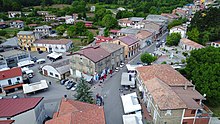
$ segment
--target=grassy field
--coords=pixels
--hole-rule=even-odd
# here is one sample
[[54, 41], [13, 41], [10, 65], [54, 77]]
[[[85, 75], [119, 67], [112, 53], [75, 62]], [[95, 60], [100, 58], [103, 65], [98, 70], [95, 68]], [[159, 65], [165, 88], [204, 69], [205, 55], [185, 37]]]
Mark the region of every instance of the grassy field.
[[215, 117], [220, 117], [220, 106], [216, 107], [209, 107], [214, 114]]
[[[65, 7], [71, 6], [72, 5], [64, 4], [56, 4], [49, 6], [45, 6], [45, 8], [60, 8], [61, 9]], [[41, 10], [42, 6], [33, 6], [33, 8], [40, 8]], [[28, 7], [23, 8], [26, 9], [28, 9]]]
[[79, 50], [80, 50], [81, 47], [86, 45], [88, 44], [84, 44], [86, 43], [82, 42], [80, 38], [73, 38], [71, 39], [73, 42], [74, 47], [73, 47], [72, 51], [75, 52]]

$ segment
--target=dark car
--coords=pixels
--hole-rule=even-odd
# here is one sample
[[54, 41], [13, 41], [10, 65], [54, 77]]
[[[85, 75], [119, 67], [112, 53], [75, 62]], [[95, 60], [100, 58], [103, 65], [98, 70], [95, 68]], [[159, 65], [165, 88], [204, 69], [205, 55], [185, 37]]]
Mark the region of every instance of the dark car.
[[59, 84], [64, 85], [67, 80], [68, 82], [68, 79], [64, 79], [59, 82], [61, 83]]
[[75, 85], [77, 84], [74, 82], [69, 82], [66, 87], [67, 90], [69, 90]]
[[32, 56], [32, 61], [36, 62], [38, 60], [36, 56], [34, 56], [33, 58]]
[[44, 52], [41, 50], [39, 50], [38, 53], [41, 54]]

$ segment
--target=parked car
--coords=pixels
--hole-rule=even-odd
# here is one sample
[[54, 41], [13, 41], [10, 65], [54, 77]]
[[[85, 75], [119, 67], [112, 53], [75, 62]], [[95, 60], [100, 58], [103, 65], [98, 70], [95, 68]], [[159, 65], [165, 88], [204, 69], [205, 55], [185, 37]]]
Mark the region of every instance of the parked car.
[[120, 68], [123, 68], [124, 67], [124, 63], [121, 63], [120, 66]]
[[69, 90], [77, 83], [73, 82], [72, 82], [68, 83], [68, 85], [66, 87], [67, 90]]
[[119, 71], [119, 67], [116, 67], [115, 70], [115, 72], [118, 72]]
[[41, 54], [44, 52], [41, 50], [39, 50], [38, 53]]
[[60, 81], [60, 84], [63, 85], [65, 84], [66, 81], [67, 83], [68, 79], [64, 79]]
[[33, 58], [32, 56], [32, 61], [36, 62], [38, 60], [36, 56], [34, 56]]
[[77, 87], [77, 84], [76, 84], [69, 90], [74, 91], [75, 91]]
[[64, 86], [66, 86], [73, 81], [68, 80], [70, 81], [66, 81], [64, 84]]
[[46, 62], [46, 60], [44, 59], [39, 59], [36, 61], [38, 64], [42, 64]]

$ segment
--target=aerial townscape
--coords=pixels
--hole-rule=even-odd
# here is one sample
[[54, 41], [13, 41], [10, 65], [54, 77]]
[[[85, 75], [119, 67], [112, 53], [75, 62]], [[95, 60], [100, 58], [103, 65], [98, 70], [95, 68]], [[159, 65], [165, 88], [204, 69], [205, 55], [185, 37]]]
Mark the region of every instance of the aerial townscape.
[[0, 124], [220, 124], [220, 0], [0, 0]]

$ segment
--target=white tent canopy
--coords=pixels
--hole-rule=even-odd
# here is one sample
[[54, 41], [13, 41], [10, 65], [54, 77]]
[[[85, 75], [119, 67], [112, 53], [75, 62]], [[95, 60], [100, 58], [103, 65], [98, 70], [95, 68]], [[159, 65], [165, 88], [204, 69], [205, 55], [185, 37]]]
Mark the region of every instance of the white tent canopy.
[[125, 115], [126, 114], [127, 114], [141, 110], [141, 105], [139, 103], [139, 101], [138, 101], [136, 92], [134, 92], [126, 95], [122, 95], [121, 97], [123, 105]]
[[47, 55], [47, 57], [49, 57], [55, 59], [60, 58], [58, 57], [62, 56], [62, 53], [58, 53], [54, 52], [52, 53]]
[[24, 67], [29, 65], [33, 65], [34, 63], [34, 62], [30, 60], [25, 60], [27, 61], [18, 62], [17, 65], [18, 63], [18, 67]]
[[130, 71], [135, 71], [136, 69], [135, 68], [143, 66], [144, 65], [134, 65], [126, 64], [127, 70]]
[[[131, 74], [124, 72], [122, 74], [121, 81], [121, 85], [124, 86], [134, 86], [135, 84], [135, 80], [132, 74]], [[132, 76], [131, 81], [129, 81], [129, 75], [131, 75]]]
[[22, 87], [23, 85], [23, 90], [24, 94], [30, 93], [40, 90], [47, 89], [48, 87], [47, 81], [46, 80], [42, 80], [39, 82], [28, 84], [23, 84]]
[[141, 111], [136, 112], [138, 113], [133, 114], [123, 115], [123, 124], [143, 124], [142, 119]]

